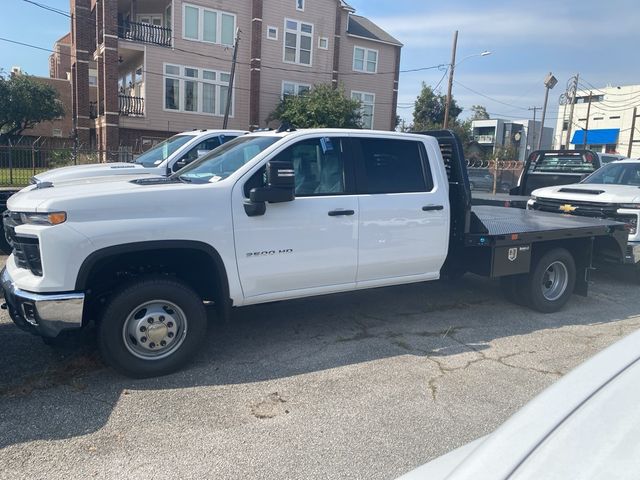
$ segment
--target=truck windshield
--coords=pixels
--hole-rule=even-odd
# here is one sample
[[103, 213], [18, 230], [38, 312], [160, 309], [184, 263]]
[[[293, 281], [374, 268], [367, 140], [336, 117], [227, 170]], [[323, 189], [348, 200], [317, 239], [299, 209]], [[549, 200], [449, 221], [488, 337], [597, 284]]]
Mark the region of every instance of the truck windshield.
[[581, 183], [588, 184], [609, 184], [635, 186], [640, 186], [640, 163], [611, 163], [606, 165], [582, 181]]
[[134, 162], [148, 168], [156, 167], [159, 165], [177, 150], [184, 145], [195, 136], [192, 135], [175, 135], [151, 148], [136, 158]]
[[592, 156], [579, 154], [573, 155], [544, 154], [535, 159], [537, 160], [531, 163], [529, 173], [592, 173], [595, 169]]
[[242, 136], [232, 140], [215, 149], [177, 172], [172, 178], [176, 177], [183, 181], [198, 183], [216, 182], [229, 176], [257, 155], [280, 139], [280, 137], [272, 136]]

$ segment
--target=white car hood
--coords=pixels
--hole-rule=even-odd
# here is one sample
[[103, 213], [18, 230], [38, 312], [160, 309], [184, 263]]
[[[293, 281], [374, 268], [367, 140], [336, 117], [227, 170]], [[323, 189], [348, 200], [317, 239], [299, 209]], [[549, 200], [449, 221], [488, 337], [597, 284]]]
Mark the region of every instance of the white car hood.
[[115, 163], [104, 163], [81, 165], [76, 165], [58, 168], [37, 174], [35, 178], [38, 182], [43, 181], [52, 182], [63, 181], [96, 176], [123, 175], [135, 174], [139, 176], [149, 174], [157, 174], [157, 171], [153, 169], [148, 169], [139, 164], [120, 162]]
[[[542, 198], [595, 202], [602, 203], [636, 203], [640, 202], [640, 187], [636, 186], [603, 184], [572, 184], [570, 185], [565, 185], [541, 188], [532, 192], [532, 196]], [[564, 189], [571, 189], [572, 192], [560, 191]], [[594, 191], [601, 191], [602, 193], [595, 194]], [[579, 191], [584, 189], [585, 193], [579, 193]]]
[[29, 186], [10, 197], [7, 203], [7, 208], [12, 211], [29, 212], [48, 211], [61, 201], [72, 201], [77, 202], [83, 199], [94, 199], [132, 192], [137, 192], [151, 187], [138, 185], [130, 182], [140, 177], [138, 175], [120, 175], [116, 176], [98, 176], [65, 181], [56, 181], [53, 186], [40, 188], [36, 185]]

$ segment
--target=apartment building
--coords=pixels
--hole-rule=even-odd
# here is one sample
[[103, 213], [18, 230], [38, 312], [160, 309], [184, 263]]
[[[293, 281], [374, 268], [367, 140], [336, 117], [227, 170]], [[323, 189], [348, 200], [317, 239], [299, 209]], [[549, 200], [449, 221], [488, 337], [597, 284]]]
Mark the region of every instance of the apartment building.
[[[577, 91], [574, 107], [573, 118], [569, 129], [569, 121], [570, 105], [559, 105], [558, 110], [558, 117], [555, 142], [556, 147], [567, 146], [571, 149], [589, 148], [597, 152], [622, 154], [635, 158], [640, 156], [640, 85], [629, 85], [627, 86], [609, 86]], [[634, 120], [634, 111], [636, 116]]]
[[[367, 19], [355, 14], [354, 9], [341, 0], [71, 0], [70, 67], [74, 117], [79, 142], [106, 151], [143, 148], [176, 132], [197, 128], [222, 128], [227, 103], [236, 33], [239, 37], [235, 75], [231, 98], [228, 128], [245, 129], [267, 127], [267, 119], [284, 95], [302, 93], [320, 82], [344, 87], [347, 95], [362, 102], [364, 127], [387, 130], [395, 127], [401, 43]], [[97, 96], [93, 102], [89, 93], [95, 77]]]
[[517, 156], [514, 160], [524, 161], [531, 152], [537, 149], [538, 140], [542, 134], [541, 149], [550, 149], [553, 142], [553, 129], [549, 127], [542, 128], [541, 122], [526, 119], [522, 120], [486, 119], [487, 120], [472, 120], [473, 141], [484, 157], [489, 158], [496, 151], [496, 147], [514, 147]]

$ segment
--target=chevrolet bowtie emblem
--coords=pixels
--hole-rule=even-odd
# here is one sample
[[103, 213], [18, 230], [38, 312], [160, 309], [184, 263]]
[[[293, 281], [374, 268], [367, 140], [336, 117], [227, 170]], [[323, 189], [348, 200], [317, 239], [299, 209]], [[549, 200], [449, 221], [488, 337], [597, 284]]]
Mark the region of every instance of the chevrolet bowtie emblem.
[[565, 213], [570, 213], [576, 210], [578, 208], [566, 203], [565, 205], [560, 205], [559, 210], [560, 210]]

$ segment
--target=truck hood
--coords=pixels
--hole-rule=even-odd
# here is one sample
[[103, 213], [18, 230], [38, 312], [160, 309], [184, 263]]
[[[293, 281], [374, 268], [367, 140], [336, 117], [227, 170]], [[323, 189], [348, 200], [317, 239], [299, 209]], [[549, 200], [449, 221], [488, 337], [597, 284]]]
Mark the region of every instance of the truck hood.
[[122, 198], [127, 198], [126, 202], [134, 201], [131, 197], [144, 196], [155, 193], [160, 196], [158, 189], [184, 188], [187, 184], [177, 183], [165, 183], [162, 177], [157, 177], [161, 183], [155, 184], [138, 184], [130, 182], [140, 177], [135, 175], [119, 176], [106, 176], [54, 182], [53, 186], [39, 188], [36, 184], [23, 189], [11, 197], [7, 203], [7, 208], [12, 211], [31, 212], [45, 212], [59, 210], [74, 210], [88, 205], [109, 207], [113, 205], [122, 203]]
[[636, 186], [603, 184], [571, 184], [538, 189], [532, 192], [532, 196], [543, 198], [562, 200], [570, 200], [603, 203], [636, 203], [640, 202], [640, 187]]
[[63, 181], [96, 176], [128, 175], [135, 174], [139, 176], [149, 174], [158, 174], [152, 169], [148, 169], [139, 164], [120, 162], [115, 163], [104, 163], [81, 165], [76, 165], [58, 168], [37, 174], [34, 177], [37, 182], [45, 181], [52, 182]]

